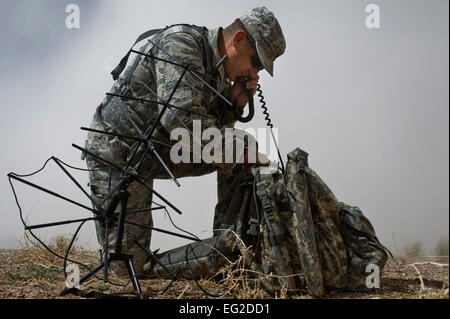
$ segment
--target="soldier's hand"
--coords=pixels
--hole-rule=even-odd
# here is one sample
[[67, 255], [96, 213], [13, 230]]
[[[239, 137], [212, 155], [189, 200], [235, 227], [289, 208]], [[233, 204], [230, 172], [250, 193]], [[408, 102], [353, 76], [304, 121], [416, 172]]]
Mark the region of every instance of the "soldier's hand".
[[248, 103], [248, 99], [247, 90], [251, 88], [253, 95], [256, 93], [256, 90], [259, 79], [258, 70], [252, 69], [247, 72], [243, 73], [242, 76], [249, 76], [252, 78], [246, 82], [244, 88], [244, 85], [238, 81], [234, 81], [233, 85], [231, 88], [230, 97], [232, 101], [236, 103], [238, 107], [244, 107]]

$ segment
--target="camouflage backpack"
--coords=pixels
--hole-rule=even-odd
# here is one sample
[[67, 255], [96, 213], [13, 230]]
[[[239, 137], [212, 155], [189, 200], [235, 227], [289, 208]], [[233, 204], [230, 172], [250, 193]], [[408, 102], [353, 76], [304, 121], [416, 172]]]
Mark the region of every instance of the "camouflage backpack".
[[314, 297], [322, 295], [325, 288], [355, 290], [366, 290], [367, 266], [371, 264], [377, 266], [381, 274], [388, 257], [387, 250], [377, 239], [373, 226], [358, 207], [354, 207], [338, 201], [332, 192], [316, 173], [308, 167], [308, 154], [298, 148], [288, 154], [288, 161], [284, 178], [279, 171], [269, 175], [265, 167], [255, 168], [257, 191], [265, 213], [262, 218], [263, 234], [270, 240], [265, 240], [259, 250], [265, 254], [261, 259], [263, 273], [272, 273], [283, 276], [279, 278], [302, 278], [294, 281], [277, 279], [278, 283], [289, 289], [307, 288]]

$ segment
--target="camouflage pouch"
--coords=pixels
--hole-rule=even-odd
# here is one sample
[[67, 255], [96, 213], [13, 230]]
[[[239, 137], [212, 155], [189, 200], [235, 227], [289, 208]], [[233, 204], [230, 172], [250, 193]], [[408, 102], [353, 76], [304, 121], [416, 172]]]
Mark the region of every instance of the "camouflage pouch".
[[267, 276], [266, 279], [270, 284], [272, 290], [286, 289], [290, 291], [300, 288], [305, 288], [305, 280], [297, 250], [298, 245], [294, 235], [290, 231], [292, 224], [292, 211], [286, 188], [281, 172], [275, 167], [258, 167], [253, 169], [253, 173], [255, 177], [255, 183], [254, 185], [257, 196], [258, 211], [260, 215], [255, 218], [260, 221], [259, 234], [252, 234], [257, 237], [253, 242], [255, 257], [255, 263], [258, 264], [262, 273]]
[[299, 222], [297, 229], [291, 230], [297, 233], [299, 255], [302, 259], [302, 265], [307, 281], [309, 290], [315, 295], [323, 294], [323, 288], [342, 288], [346, 285], [347, 277], [347, 255], [345, 245], [339, 229], [339, 203], [332, 192], [315, 171], [308, 167], [307, 153], [298, 148], [288, 154], [288, 161], [286, 169], [286, 177], [285, 181], [290, 194], [291, 204]]
[[376, 236], [375, 231], [370, 221], [366, 218], [358, 207], [348, 205], [344, 203], [340, 202], [340, 210], [339, 212], [341, 224], [341, 232], [346, 246], [348, 258], [348, 283], [346, 288], [358, 291], [364, 291], [368, 289], [366, 286], [366, 279], [368, 275], [366, 271], [368, 264], [376, 265], [379, 269], [380, 276], [390, 253], [379, 241]]

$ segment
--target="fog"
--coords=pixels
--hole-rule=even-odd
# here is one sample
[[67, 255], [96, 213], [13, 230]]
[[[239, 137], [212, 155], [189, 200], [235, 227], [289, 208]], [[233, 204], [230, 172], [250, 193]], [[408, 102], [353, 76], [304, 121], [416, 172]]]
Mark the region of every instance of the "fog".
[[[280, 150], [284, 157], [297, 146], [309, 152], [309, 164], [329, 186], [339, 200], [360, 207], [373, 224], [380, 241], [395, 252], [411, 241], [421, 240], [430, 254], [440, 236], [449, 236], [449, 152], [448, 1], [358, 1], [179, 1], [119, 1], [1, 0], [0, 5], [0, 85], [2, 97], [0, 122], [1, 182], [0, 248], [15, 248], [23, 238], [23, 225], [6, 175], [12, 171], [22, 175], [40, 169], [48, 157], [55, 156], [71, 165], [86, 167], [72, 143], [83, 145], [86, 134], [80, 127], [89, 126], [95, 109], [113, 83], [110, 73], [140, 33], [147, 30], [177, 23], [191, 23], [211, 28], [226, 26], [253, 7], [264, 5], [274, 12], [284, 32], [287, 44], [286, 53], [275, 62], [273, 79], [262, 71], [260, 81], [273, 123], [278, 129]], [[176, 225], [203, 238], [211, 236], [214, 207], [217, 200], [216, 173], [204, 176], [179, 179], [181, 187], [168, 180], [155, 182], [155, 189], [184, 212], [181, 216], [169, 210]], [[14, 181], [22, 212], [30, 224], [90, 216], [89, 212]], [[89, 201], [53, 162], [30, 180], [89, 206]], [[165, 250], [186, 243], [184, 239], [153, 233], [152, 248]], [[371, 2], [380, 7], [380, 29], [367, 29], [365, 8]], [[72, 2], [80, 7], [80, 29], [67, 29], [65, 8]], [[89, 221], [81, 230], [79, 243], [96, 250], [97, 246], [93, 224]], [[155, 227], [176, 231], [165, 214], [155, 211], [154, 216]], [[266, 123], [256, 100], [256, 115], [254, 121], [238, 127], [261, 129]], [[41, 236], [48, 239], [59, 234], [74, 233], [76, 226], [40, 231]], [[87, 172], [74, 172], [83, 187], [87, 182]]]

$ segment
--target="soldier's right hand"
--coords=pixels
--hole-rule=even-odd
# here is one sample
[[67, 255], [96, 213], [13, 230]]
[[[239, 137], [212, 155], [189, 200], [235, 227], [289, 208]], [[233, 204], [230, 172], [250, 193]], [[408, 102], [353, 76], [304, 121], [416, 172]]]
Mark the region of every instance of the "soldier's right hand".
[[230, 93], [231, 101], [236, 101], [237, 107], [244, 107], [248, 102], [248, 98], [247, 91], [248, 89], [252, 90], [253, 96], [256, 92], [256, 90], [259, 79], [258, 71], [253, 69], [241, 74], [243, 76], [250, 76], [250, 78], [244, 85], [235, 79]]
[[256, 165], [257, 166], [267, 166], [271, 163], [269, 159], [265, 154], [257, 152], [257, 151], [252, 149], [248, 149], [244, 156], [244, 170], [248, 171], [248, 169], [252, 166]]

